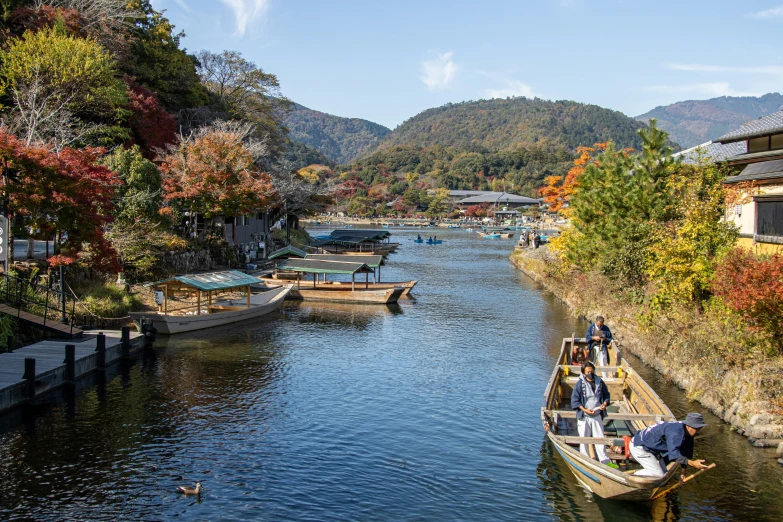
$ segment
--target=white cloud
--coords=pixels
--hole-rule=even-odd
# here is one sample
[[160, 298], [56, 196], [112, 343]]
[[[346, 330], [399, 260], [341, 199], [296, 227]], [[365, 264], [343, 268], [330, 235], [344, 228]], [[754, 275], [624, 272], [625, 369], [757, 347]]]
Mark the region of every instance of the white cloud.
[[749, 14], [748, 16], [752, 18], [765, 19], [779, 17], [783, 17], [783, 5], [776, 7]]
[[422, 74], [420, 78], [430, 91], [435, 91], [442, 90], [449, 86], [455, 77], [459, 67], [452, 59], [454, 52], [446, 52], [429, 61], [424, 61], [421, 66]]
[[666, 67], [673, 70], [692, 72], [726, 73], [747, 74], [762, 74], [783, 75], [783, 66], [759, 66], [743, 67], [721, 66], [701, 64], [668, 63]]
[[248, 25], [259, 21], [269, 8], [270, 0], [219, 0], [224, 4], [230, 7], [234, 13], [236, 26], [235, 32], [235, 36], [242, 37], [246, 32]]
[[531, 87], [522, 82], [514, 80], [505, 80], [506, 86], [505, 88], [495, 89], [487, 89], [486, 92], [487, 97], [492, 98], [503, 98], [521, 96], [532, 98], [534, 95]]
[[186, 0], [175, 0], [175, 1], [182, 9], [188, 13], [193, 13], [193, 11], [185, 1]]
[[656, 85], [647, 87], [646, 90], [669, 93], [692, 93], [715, 97], [726, 96], [759, 96], [764, 93], [754, 92], [748, 92], [738, 91], [732, 88], [728, 82], [710, 82], [708, 83], [697, 83], [681, 85]]

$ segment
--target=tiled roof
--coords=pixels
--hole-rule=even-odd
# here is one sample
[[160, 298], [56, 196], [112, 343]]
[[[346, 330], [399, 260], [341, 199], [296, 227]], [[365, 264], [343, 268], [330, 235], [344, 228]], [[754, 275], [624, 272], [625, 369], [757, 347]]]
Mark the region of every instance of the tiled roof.
[[726, 178], [723, 183], [735, 183], [745, 181], [752, 181], [774, 179], [783, 179], [783, 159], [749, 164], [739, 175]]
[[725, 144], [709, 142], [672, 154], [675, 158], [680, 157], [685, 164], [694, 164], [699, 163], [700, 159], [706, 160], [710, 162], [719, 162], [724, 161], [731, 157], [746, 153], [747, 147], [746, 142], [736, 142]]
[[457, 201], [457, 204], [461, 204], [496, 203], [501, 204], [506, 203], [528, 204], [531, 205], [538, 204], [540, 200], [514, 194], [495, 192], [490, 192], [479, 195], [470, 197]]
[[783, 110], [750, 122], [733, 131], [728, 133], [713, 141], [721, 143], [725, 143], [744, 140], [755, 137], [763, 136], [779, 132], [783, 132]]
[[766, 158], [774, 157], [783, 155], [783, 150], [780, 149], [761, 151], [753, 153], [742, 154], [734, 156], [727, 158], [727, 162], [736, 163], [748, 162], [754, 160], [762, 160]]

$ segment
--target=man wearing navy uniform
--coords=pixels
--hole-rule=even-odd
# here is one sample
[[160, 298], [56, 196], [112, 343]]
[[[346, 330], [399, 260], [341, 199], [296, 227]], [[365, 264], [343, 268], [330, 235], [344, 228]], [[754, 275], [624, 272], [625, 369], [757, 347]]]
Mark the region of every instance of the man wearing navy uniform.
[[657, 424], [636, 432], [630, 444], [630, 453], [638, 463], [644, 468], [633, 474], [637, 476], [661, 477], [666, 474], [666, 467], [669, 462], [675, 461], [681, 464], [683, 471], [688, 465], [698, 469], [704, 469], [708, 467], [703, 460], [693, 460], [694, 437], [705, 425], [703, 417], [700, 413], [689, 413], [683, 422], [665, 422]]

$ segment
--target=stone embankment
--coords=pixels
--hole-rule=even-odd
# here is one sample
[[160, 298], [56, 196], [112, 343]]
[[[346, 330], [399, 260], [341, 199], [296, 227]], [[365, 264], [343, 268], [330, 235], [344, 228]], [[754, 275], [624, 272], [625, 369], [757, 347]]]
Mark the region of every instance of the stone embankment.
[[738, 433], [746, 436], [755, 447], [766, 448], [776, 447], [778, 460], [783, 465], [783, 417], [779, 404], [775, 404], [775, 393], [769, 390], [780, 389], [783, 379], [783, 363], [770, 361], [733, 367], [716, 355], [705, 355], [700, 341], [709, 342], [710, 327], [699, 328], [697, 317], [692, 325], [665, 325], [643, 326], [639, 321], [639, 308], [610, 293], [590, 291], [595, 288], [584, 274], [578, 281], [553, 273], [554, 256], [544, 247], [538, 249], [518, 247], [510, 259], [515, 266], [571, 308], [576, 315], [588, 318], [604, 315], [622, 346], [684, 390], [690, 398], [697, 401], [733, 427]]

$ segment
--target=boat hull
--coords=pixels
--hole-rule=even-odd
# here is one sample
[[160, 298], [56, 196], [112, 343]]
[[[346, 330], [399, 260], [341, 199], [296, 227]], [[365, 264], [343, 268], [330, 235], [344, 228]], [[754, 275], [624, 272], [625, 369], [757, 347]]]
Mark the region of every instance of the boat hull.
[[[290, 286], [285, 286], [262, 293], [251, 296], [251, 308], [199, 315], [165, 315], [155, 312], [135, 312], [130, 314], [137, 327], [141, 324], [142, 319], [151, 319], [154, 326], [160, 334], [171, 335], [198, 330], [222, 326], [263, 316], [277, 309], [282, 305], [290, 290]], [[244, 300], [237, 300], [238, 305]]]
[[[400, 287], [404, 289], [402, 295], [408, 295], [417, 283], [416, 279], [411, 281], [397, 282], [370, 283], [356, 282], [356, 288], [364, 290], [366, 289], [373, 290], [388, 290], [396, 287]], [[330, 282], [324, 283], [320, 282], [317, 284], [317, 288], [336, 288], [344, 290], [351, 288], [351, 282], [340, 281], [338, 282]]]
[[395, 287], [388, 289], [362, 289], [358, 288], [354, 291], [337, 288], [328, 289], [322, 287], [314, 289], [302, 287], [299, 288], [293, 287], [286, 298], [291, 299], [296, 299], [306, 301], [326, 301], [335, 302], [358, 303], [387, 304], [396, 303], [405, 290], [403, 287]]

